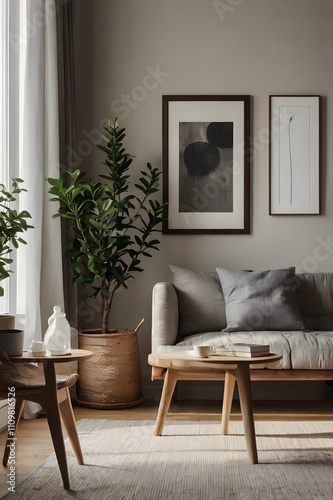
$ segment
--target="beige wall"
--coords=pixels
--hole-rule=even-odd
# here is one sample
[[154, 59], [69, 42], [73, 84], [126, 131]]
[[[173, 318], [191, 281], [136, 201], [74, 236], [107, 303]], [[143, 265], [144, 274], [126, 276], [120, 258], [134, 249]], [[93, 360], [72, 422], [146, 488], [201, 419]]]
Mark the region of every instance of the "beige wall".
[[[168, 263], [205, 270], [214, 270], [217, 266], [258, 270], [295, 265], [298, 270], [333, 271], [333, 249], [317, 251], [320, 239], [333, 242], [333, 146], [332, 141], [333, 95], [333, 0], [226, 0], [218, 2], [206, 0], [75, 0], [75, 62], [80, 166], [96, 177], [100, 171], [101, 156], [99, 151], [91, 151], [90, 143], [96, 140], [96, 134], [89, 134], [105, 118], [122, 117], [121, 125], [127, 128], [126, 147], [135, 157], [138, 171], [147, 161], [162, 169], [162, 134], [161, 95], [166, 94], [248, 94], [252, 95], [252, 136], [258, 145], [254, 148], [251, 172], [251, 234], [196, 236], [161, 235], [161, 250], [150, 260], [144, 262], [145, 271], [130, 283], [129, 289], [116, 296], [110, 327], [133, 327], [145, 316], [145, 323], [139, 334], [143, 366], [143, 384], [146, 397], [153, 394], [146, 357], [150, 349], [151, 290], [155, 282], [169, 280]], [[268, 215], [268, 148], [265, 132], [268, 126], [268, 102], [270, 94], [319, 94], [323, 96], [322, 133], [323, 174], [322, 179], [322, 216], [274, 217]], [[92, 307], [81, 308], [81, 327], [91, 327], [98, 315]], [[158, 69], [160, 76], [148, 78], [148, 74]], [[138, 86], [149, 87], [144, 95]], [[123, 101], [132, 94], [128, 105]], [[321, 255], [321, 261], [314, 260], [316, 255]]]

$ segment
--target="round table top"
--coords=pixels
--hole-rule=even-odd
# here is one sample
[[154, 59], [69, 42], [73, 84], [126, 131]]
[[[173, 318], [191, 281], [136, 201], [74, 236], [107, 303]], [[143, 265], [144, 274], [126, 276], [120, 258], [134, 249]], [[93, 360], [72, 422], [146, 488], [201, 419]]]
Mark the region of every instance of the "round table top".
[[148, 355], [148, 363], [152, 366], [163, 368], [177, 369], [182, 371], [191, 370], [196, 368], [200, 369], [212, 367], [217, 368], [222, 365], [257, 364], [265, 364], [277, 361], [281, 359], [282, 355], [271, 353], [267, 355], [251, 357], [225, 356], [218, 354], [212, 354], [205, 358], [196, 357], [185, 350], [183, 351], [173, 351], [154, 353]]
[[10, 359], [12, 362], [19, 361], [17, 362], [23, 361], [28, 362], [26, 361], [43, 362], [47, 361], [56, 362], [69, 362], [78, 360], [83, 358], [87, 358], [92, 356], [94, 353], [88, 350], [78, 349], [71, 349], [71, 354], [63, 355], [51, 355], [37, 356], [31, 355], [27, 352], [23, 352], [22, 356], [11, 356]]

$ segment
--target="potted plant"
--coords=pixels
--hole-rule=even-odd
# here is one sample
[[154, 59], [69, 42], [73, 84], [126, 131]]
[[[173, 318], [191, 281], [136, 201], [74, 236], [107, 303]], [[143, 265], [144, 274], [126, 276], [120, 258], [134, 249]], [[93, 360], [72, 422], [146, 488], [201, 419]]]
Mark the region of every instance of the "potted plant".
[[126, 130], [119, 127], [117, 119], [104, 127], [105, 133], [102, 137], [106, 144], [97, 146], [106, 154], [105, 162], [106, 172], [99, 176], [106, 182], [84, 181], [85, 173], [79, 169], [69, 172], [57, 179], [47, 179], [51, 187], [49, 191], [53, 196], [52, 201], [59, 201], [59, 208], [55, 216], [70, 219], [72, 223], [73, 238], [65, 257], [67, 262], [71, 264], [73, 281], [83, 286], [85, 293], [101, 301], [101, 323], [98, 329], [82, 331], [79, 335], [79, 347], [94, 351], [92, 358], [82, 361], [79, 366], [80, 376], [77, 393], [77, 401], [82, 405], [97, 408], [116, 408], [133, 406], [142, 401], [141, 388], [141, 371], [137, 337], [138, 326], [135, 330], [127, 330], [109, 329], [109, 318], [115, 292], [121, 287], [127, 288], [127, 281], [134, 278], [135, 273], [142, 271], [141, 262], [142, 257], [151, 257], [151, 252], [158, 249], [159, 242], [154, 236], [163, 217], [164, 205], [151, 198], [158, 190], [160, 172], [148, 163], [135, 186], [138, 194], [131, 194], [129, 170], [134, 157], [126, 153], [123, 144]]
[[[23, 233], [34, 226], [28, 224], [27, 219], [31, 218], [30, 214], [26, 211], [19, 212], [12, 206], [16, 201], [15, 195], [26, 190], [18, 186], [23, 180], [15, 177], [12, 181], [12, 192], [8, 191], [4, 185], [0, 183], [0, 281], [9, 277], [12, 272], [8, 267], [13, 261], [10, 255], [15, 247], [17, 249], [20, 243], [24, 244], [27, 242], [20, 236]], [[0, 314], [0, 346], [9, 356], [22, 355], [24, 331], [14, 329], [15, 323], [15, 317], [8, 314]], [[4, 290], [0, 285], [0, 296], [3, 296]]]

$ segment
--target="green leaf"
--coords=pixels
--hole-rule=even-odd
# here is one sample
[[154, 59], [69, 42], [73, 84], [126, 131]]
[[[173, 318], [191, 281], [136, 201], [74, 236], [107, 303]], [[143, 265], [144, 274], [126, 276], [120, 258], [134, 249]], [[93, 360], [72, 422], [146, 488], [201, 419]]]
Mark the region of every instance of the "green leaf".
[[152, 257], [152, 255], [144, 251], [142, 254], [143, 255], [147, 257]]
[[[96, 245], [99, 245], [99, 240], [94, 234], [91, 228], [89, 228], [89, 234], [91, 238]], [[89, 249], [88, 248], [85, 244], [84, 247], [85, 249]]]
[[100, 231], [103, 231], [104, 227], [102, 224], [93, 219], [89, 219], [90, 224], [91, 224]]

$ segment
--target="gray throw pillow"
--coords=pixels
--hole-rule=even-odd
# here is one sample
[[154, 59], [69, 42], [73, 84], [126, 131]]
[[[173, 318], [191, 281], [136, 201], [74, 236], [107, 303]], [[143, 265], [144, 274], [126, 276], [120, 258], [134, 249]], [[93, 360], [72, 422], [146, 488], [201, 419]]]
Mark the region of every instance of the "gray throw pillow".
[[278, 330], [282, 331], [295, 330], [304, 330], [304, 326], [301, 314], [296, 303], [296, 291], [299, 279], [295, 275], [295, 268], [283, 269], [259, 272], [237, 271], [217, 268], [225, 300], [227, 327], [223, 330], [228, 332], [239, 331], [266, 330]]
[[220, 331], [227, 325], [226, 320], [224, 302], [220, 282], [217, 273], [213, 272], [201, 272], [172, 265], [168, 265], [173, 277], [172, 282], [176, 290], [179, 303], [179, 334], [183, 336], [210, 331]]

